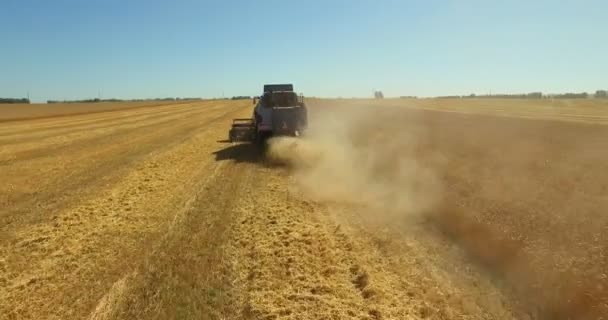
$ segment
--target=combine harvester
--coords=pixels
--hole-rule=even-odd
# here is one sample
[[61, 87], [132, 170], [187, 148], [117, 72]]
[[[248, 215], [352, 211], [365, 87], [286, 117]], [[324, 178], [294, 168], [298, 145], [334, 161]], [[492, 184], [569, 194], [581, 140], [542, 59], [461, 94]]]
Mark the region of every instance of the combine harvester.
[[254, 142], [260, 146], [264, 146], [267, 139], [274, 136], [300, 136], [302, 132], [307, 126], [307, 110], [303, 100], [303, 96], [298, 96], [293, 90], [293, 84], [268, 84], [264, 86], [263, 95], [258, 99], [254, 98], [253, 103], [255, 105], [252, 118], [238, 119], [234, 119], [229, 134], [229, 139], [231, 142], [244, 141], [249, 141]]

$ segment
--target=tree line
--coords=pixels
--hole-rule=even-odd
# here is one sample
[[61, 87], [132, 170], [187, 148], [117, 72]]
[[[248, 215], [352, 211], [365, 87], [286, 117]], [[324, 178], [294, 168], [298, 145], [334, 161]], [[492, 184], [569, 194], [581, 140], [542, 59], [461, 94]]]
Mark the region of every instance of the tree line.
[[3, 104], [29, 104], [30, 102], [30, 100], [26, 98], [0, 98], [0, 103]]
[[[534, 92], [522, 94], [496, 94], [478, 95], [474, 94], [464, 95], [457, 95], [437, 96], [436, 98], [450, 99], [461, 98], [489, 98], [512, 99], [576, 99], [587, 98], [608, 99], [608, 90], [599, 90], [591, 94], [586, 92], [574, 93], [548, 94], [544, 94], [541, 92]], [[109, 102], [113, 103], [120, 102], [133, 102], [156, 101], [172, 101], [195, 100], [203, 100], [203, 98], [197, 97], [164, 97], [166, 98], [142, 99], [118, 99], [114, 98], [106, 99], [102, 99], [96, 98], [92, 99], [70, 100], [47, 100], [47, 104], [64, 103], [92, 103]], [[0, 98], [0, 104], [29, 104], [32, 102], [27, 98]], [[222, 98], [225, 100], [231, 99], [232, 100], [251, 99], [251, 96], [234, 96], [230, 98]], [[375, 91], [375, 98], [380, 99], [384, 97], [381, 91]], [[408, 99], [418, 98], [415, 96], [402, 96], [399, 98]]]
[[119, 102], [133, 102], [156, 101], [173, 101], [196, 100], [203, 100], [199, 97], [193, 98], [167, 97], [166, 97], [165, 98], [143, 99], [118, 99], [114, 98], [106, 99], [102, 99], [96, 98], [92, 99], [70, 100], [47, 100], [47, 104], [64, 103], [93, 103], [110, 102], [114, 103]]
[[253, 98], [250, 96], [234, 96], [230, 99], [233, 100], [249, 100]]
[[490, 98], [511, 99], [509, 98], [518, 99], [571, 99], [594, 98], [603, 99], [608, 98], [608, 90], [597, 90], [596, 92], [591, 94], [586, 92], [574, 93], [546, 94], [541, 93], [543, 92], [534, 92], [522, 94], [494, 94], [480, 95], [472, 94], [463, 96], [457, 95], [441, 96], [435, 97], [438, 98], [482, 98]]

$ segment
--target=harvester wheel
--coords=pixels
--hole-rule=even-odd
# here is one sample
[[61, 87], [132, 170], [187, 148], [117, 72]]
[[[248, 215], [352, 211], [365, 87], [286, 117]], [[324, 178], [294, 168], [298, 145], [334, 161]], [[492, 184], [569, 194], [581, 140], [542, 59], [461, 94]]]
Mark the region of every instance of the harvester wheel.
[[262, 131], [263, 132], [257, 132], [255, 139], [256, 145], [259, 147], [264, 148], [268, 139], [271, 135], [270, 133]]

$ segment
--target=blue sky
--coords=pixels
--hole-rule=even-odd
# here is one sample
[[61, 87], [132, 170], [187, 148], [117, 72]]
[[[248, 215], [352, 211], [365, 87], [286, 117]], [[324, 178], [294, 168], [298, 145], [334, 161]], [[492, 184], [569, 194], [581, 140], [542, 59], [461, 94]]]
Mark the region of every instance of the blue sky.
[[373, 89], [382, 89], [387, 96], [412, 95], [424, 96], [495, 92], [526, 92], [540, 90], [544, 92], [587, 91], [608, 88], [608, 1], [422, 1], [295, 1], [285, 0], [233, 1], [55, 0], [0, 0], [0, 97], [24, 97], [29, 90], [32, 100], [91, 98], [144, 98], [174, 96], [210, 97], [259, 94], [263, 83], [293, 82], [298, 90], [312, 96], [370, 96]]

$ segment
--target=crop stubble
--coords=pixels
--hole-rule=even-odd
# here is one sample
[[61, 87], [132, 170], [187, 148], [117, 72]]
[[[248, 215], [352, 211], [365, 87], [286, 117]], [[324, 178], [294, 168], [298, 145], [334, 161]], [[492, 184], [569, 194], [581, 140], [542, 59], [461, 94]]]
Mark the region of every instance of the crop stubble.
[[[605, 311], [607, 222], [602, 213], [606, 207], [607, 181], [605, 112], [585, 102], [576, 116], [576, 103], [551, 105], [544, 102], [537, 111], [529, 101], [474, 101], [468, 108], [465, 100], [390, 100], [382, 101], [310, 101], [312, 126], [326, 116], [342, 116], [341, 134], [327, 140], [324, 131], [303, 140], [313, 152], [285, 165], [267, 161], [249, 145], [223, 143], [231, 118], [250, 115], [249, 102], [214, 101], [147, 107], [3, 123], [0, 133], [0, 168], [4, 184], [0, 188], [0, 257], [0, 317], [10, 319], [33, 318], [260, 318], [277, 316], [287, 318], [459, 318], [482, 319], [595, 317]], [[319, 160], [318, 151], [346, 148], [324, 159], [321, 168], [305, 161]]]

